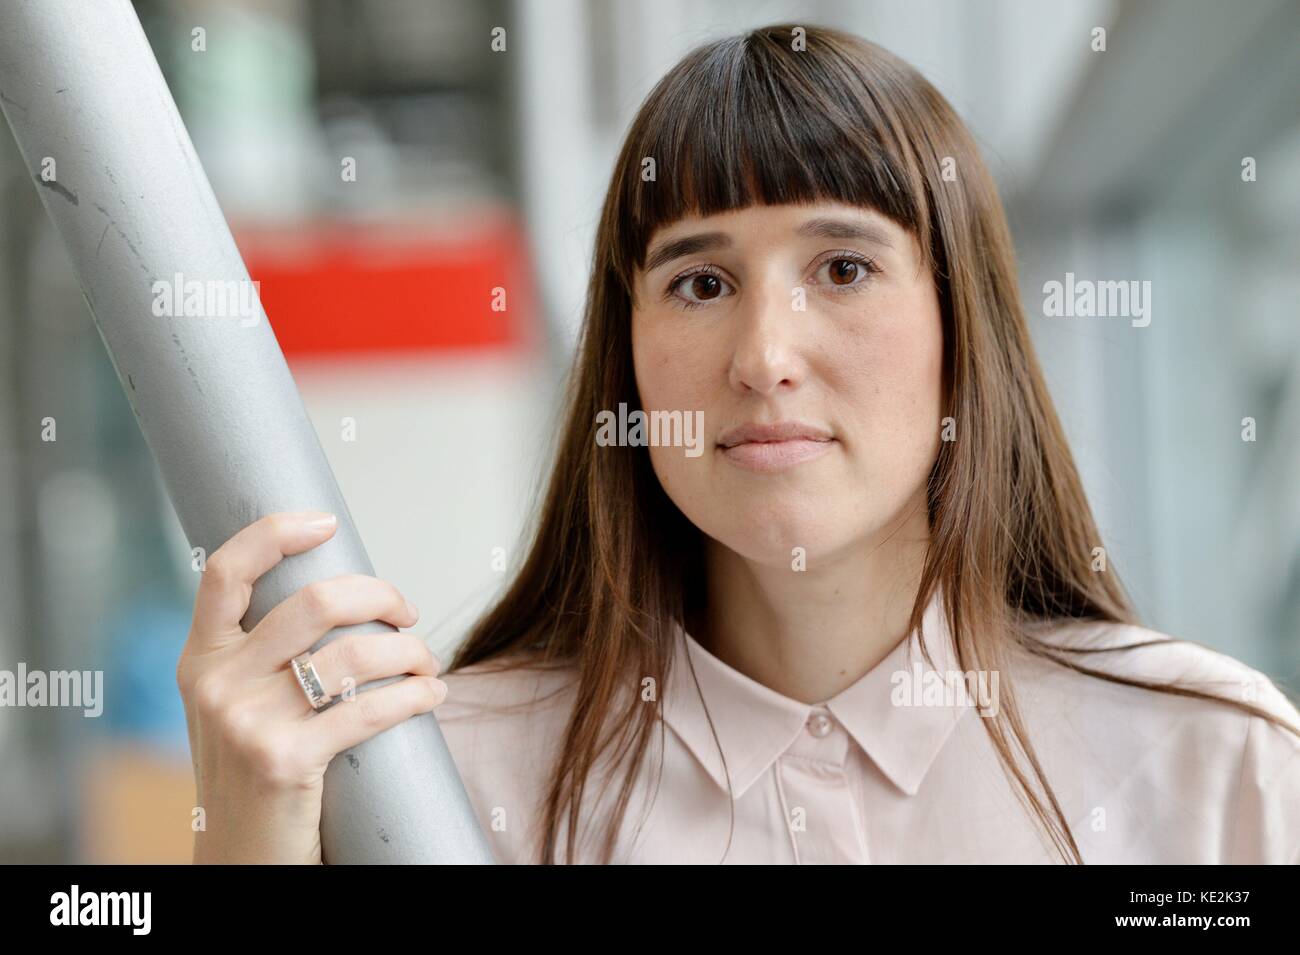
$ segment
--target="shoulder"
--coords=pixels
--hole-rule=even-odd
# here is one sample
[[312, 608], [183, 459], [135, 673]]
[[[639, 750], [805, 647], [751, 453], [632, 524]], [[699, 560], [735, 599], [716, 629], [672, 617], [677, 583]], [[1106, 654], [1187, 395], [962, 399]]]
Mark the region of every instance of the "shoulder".
[[[1088, 668], [1100, 670], [1130, 680], [1157, 683], [1175, 683], [1233, 701], [1257, 706], [1300, 727], [1300, 711], [1266, 674], [1231, 656], [1194, 641], [1181, 639], [1140, 625], [1078, 620], [1040, 622], [1029, 628], [1032, 635], [1059, 657]], [[1041, 671], [1060, 681], [1096, 680], [1063, 668], [1050, 666]], [[1229, 706], [1229, 712], [1241, 713], [1244, 719], [1261, 719]], [[1216, 712], [1224, 712], [1223, 704], [1210, 703]], [[1180, 697], [1192, 704], [1201, 702], [1189, 697]]]
[[1166, 810], [1197, 824], [1203, 834], [1213, 834], [1213, 846], [1206, 844], [1205, 853], [1221, 862], [1300, 862], [1300, 735], [1234, 703], [1255, 707], [1300, 730], [1300, 710], [1266, 674], [1227, 654], [1138, 625], [1075, 621], [1053, 621], [1030, 628], [1033, 635], [1060, 658], [1134, 683], [1175, 684], [1221, 698], [1223, 703], [1099, 678], [1035, 657], [1022, 665], [1029, 717], [1050, 741], [1062, 741], [1064, 732], [1089, 750], [1093, 770], [1122, 783], [1129, 794], [1146, 792]]
[[447, 696], [434, 712], [444, 739], [498, 862], [521, 863], [533, 861], [550, 775], [558, 758], [577, 689], [576, 666], [541, 664], [522, 656], [511, 656], [470, 665], [439, 674], [449, 688]]
[[434, 712], [446, 733], [489, 742], [496, 747], [517, 744], [527, 737], [551, 731], [556, 723], [567, 721], [577, 685], [576, 667], [568, 664], [542, 663], [519, 653], [443, 672], [439, 676], [448, 686], [447, 697]]

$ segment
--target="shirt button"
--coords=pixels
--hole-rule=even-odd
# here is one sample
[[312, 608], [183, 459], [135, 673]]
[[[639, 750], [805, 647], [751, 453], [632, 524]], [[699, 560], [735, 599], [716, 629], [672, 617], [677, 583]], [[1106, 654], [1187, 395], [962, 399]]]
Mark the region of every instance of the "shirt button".
[[810, 734], [818, 738], [822, 738], [826, 736], [831, 732], [832, 726], [832, 722], [830, 718], [823, 714], [818, 713], [811, 716], [808, 720], [806, 725]]

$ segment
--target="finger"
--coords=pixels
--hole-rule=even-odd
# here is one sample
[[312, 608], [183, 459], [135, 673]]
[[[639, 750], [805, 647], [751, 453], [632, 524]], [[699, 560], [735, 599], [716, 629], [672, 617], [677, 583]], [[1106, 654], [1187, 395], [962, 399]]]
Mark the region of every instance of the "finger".
[[325, 512], [309, 511], [305, 512], [276, 512], [253, 522], [232, 536], [207, 559], [200, 581], [194, 609], [194, 638], [199, 650], [209, 649], [227, 639], [242, 637], [243, 633], [240, 623], [247, 612], [254, 582], [286, 556], [302, 552], [322, 543], [333, 535], [337, 527], [337, 517]]
[[[323, 687], [331, 697], [340, 697], [350, 690], [358, 692], [369, 682], [407, 674], [436, 677], [441, 673], [442, 660], [429, 650], [423, 639], [412, 633], [354, 634], [335, 641], [313, 654], [311, 658]], [[280, 672], [267, 680], [270, 686], [261, 699], [264, 711], [275, 718], [284, 718], [285, 714], [292, 714], [300, 718], [309, 717], [315, 713], [289, 662]], [[331, 652], [347, 641], [371, 641], [377, 638], [416, 641], [408, 655], [398, 650], [394, 657], [379, 665], [346, 661], [341, 663], [331, 658]], [[365, 672], [354, 675], [344, 672], [351, 668]], [[408, 663], [400, 662], [404, 656]]]
[[270, 611], [251, 633], [247, 646], [252, 672], [269, 672], [283, 667], [294, 657], [310, 648], [334, 628], [383, 620], [397, 627], [410, 627], [418, 621], [418, 612], [392, 583], [368, 575], [350, 574], [311, 583], [303, 587]]
[[[331, 697], [338, 697], [348, 690], [355, 691], [372, 681], [405, 674], [437, 677], [439, 670], [439, 661], [420, 637], [412, 633], [381, 633], [353, 634], [336, 640], [311, 655], [311, 659], [323, 687]], [[291, 679], [285, 682], [297, 696], [294, 707], [309, 716], [313, 711], [289, 664], [286, 668]]]
[[446, 699], [447, 685], [436, 677], [410, 676], [396, 682], [359, 693], [353, 699], [343, 699], [307, 720], [305, 724], [317, 759], [325, 763], [334, 756], [413, 716], [430, 711]]

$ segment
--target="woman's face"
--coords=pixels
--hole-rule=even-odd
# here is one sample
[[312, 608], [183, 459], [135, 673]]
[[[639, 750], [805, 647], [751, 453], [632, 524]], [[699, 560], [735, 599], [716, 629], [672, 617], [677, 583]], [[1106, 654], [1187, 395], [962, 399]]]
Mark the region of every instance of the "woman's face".
[[702, 450], [662, 444], [649, 446], [652, 466], [669, 498], [704, 533], [747, 559], [769, 566], [790, 566], [795, 548], [803, 548], [809, 562], [880, 543], [918, 508], [924, 520], [924, 487], [939, 450], [943, 335], [937, 292], [913, 236], [889, 219], [868, 209], [836, 203], [756, 206], [726, 213], [678, 220], [651, 236], [644, 270], [637, 275], [632, 327], [635, 374], [644, 411], [702, 412]]

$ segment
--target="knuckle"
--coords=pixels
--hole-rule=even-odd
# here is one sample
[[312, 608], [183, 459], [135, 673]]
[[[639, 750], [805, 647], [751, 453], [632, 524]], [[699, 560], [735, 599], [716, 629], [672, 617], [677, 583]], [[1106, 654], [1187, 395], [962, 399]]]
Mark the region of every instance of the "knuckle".
[[360, 680], [370, 673], [375, 665], [377, 654], [372, 645], [372, 641], [355, 635], [343, 639], [340, 646], [339, 662], [345, 671], [339, 677], [348, 676]]
[[386, 709], [375, 691], [367, 691], [358, 694], [352, 705], [357, 707], [356, 716], [361, 725], [368, 727], [377, 727], [385, 723]]
[[265, 532], [276, 538], [284, 537], [293, 530], [293, 521], [288, 512], [275, 512], [265, 516], [258, 521], [254, 522], [253, 526], [258, 528], [258, 532]]
[[361, 574], [349, 574], [342, 578], [350, 586], [356, 588], [357, 594], [364, 594], [368, 601], [379, 602], [380, 596], [389, 585], [377, 577]]
[[260, 745], [258, 730], [259, 723], [255, 713], [245, 705], [228, 705], [217, 710], [222, 734], [227, 743], [240, 752], [255, 756]]
[[225, 699], [223, 687], [213, 673], [206, 672], [199, 675], [190, 685], [190, 695], [196, 711], [202, 716], [209, 718], [219, 716]]
[[262, 734], [253, 741], [246, 752], [251, 765], [256, 775], [266, 783], [278, 788], [287, 788], [300, 784], [303, 780], [304, 773], [288, 741], [275, 734]]
[[315, 617], [329, 619], [337, 603], [337, 599], [334, 594], [334, 587], [330, 581], [316, 581], [304, 586], [301, 591], [301, 598], [307, 612]]
[[204, 572], [203, 579], [219, 584], [230, 582], [234, 580], [234, 574], [233, 561], [228, 550], [223, 546], [209, 556], [204, 565]]

